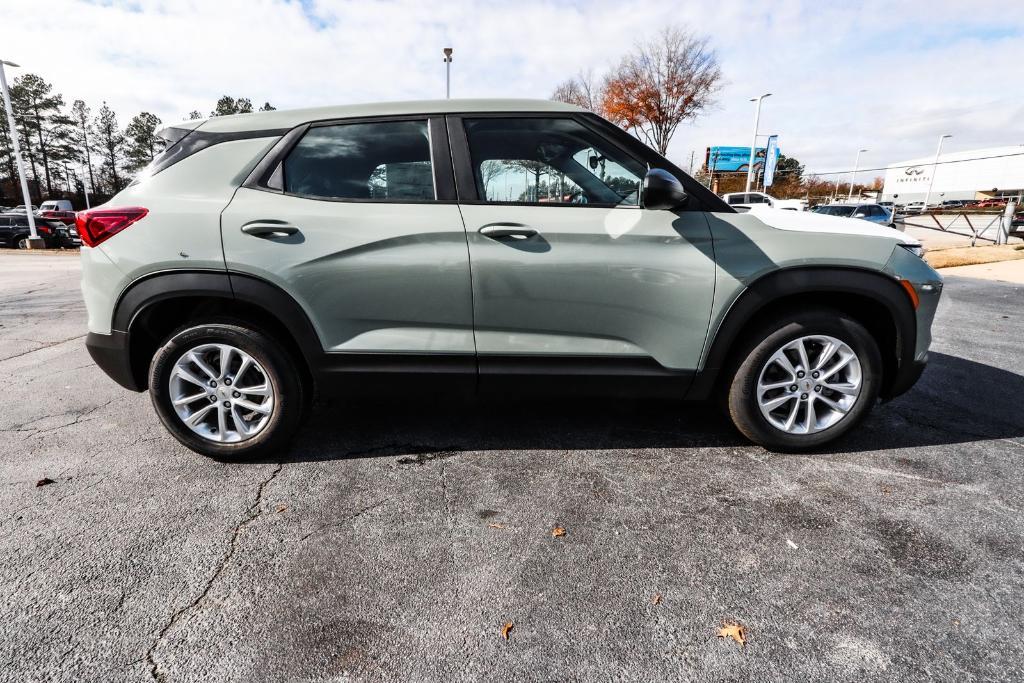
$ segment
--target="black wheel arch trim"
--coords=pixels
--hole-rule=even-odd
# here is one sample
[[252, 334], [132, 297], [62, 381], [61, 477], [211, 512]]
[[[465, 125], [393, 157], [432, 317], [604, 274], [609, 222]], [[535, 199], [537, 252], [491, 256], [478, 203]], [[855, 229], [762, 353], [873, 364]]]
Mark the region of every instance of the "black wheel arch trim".
[[112, 334], [122, 336], [126, 347], [130, 348], [132, 327], [139, 315], [151, 306], [162, 301], [192, 297], [209, 297], [243, 302], [258, 307], [273, 317], [289, 332], [308, 363], [314, 363], [324, 355], [324, 349], [310, 319], [297, 301], [277, 286], [258, 277], [229, 271], [209, 270], [174, 270], [153, 273], [131, 283], [120, 296], [113, 313]]
[[[777, 270], [766, 274], [749, 284], [732, 304], [717, 329], [709, 332], [709, 340], [703, 364], [691, 386], [687, 399], [706, 399], [712, 395], [720, 373], [730, 360], [730, 354], [748, 322], [772, 303], [794, 295], [834, 292], [858, 295], [872, 300], [884, 306], [889, 313], [896, 327], [897, 341], [895, 375], [886, 378], [882, 393], [883, 398], [889, 398], [907, 389], [920, 373], [920, 367], [913, 362], [917, 336], [916, 315], [908, 296], [896, 279], [878, 271], [843, 266], [805, 267], [801, 266]], [[890, 351], [882, 349], [883, 355]]]

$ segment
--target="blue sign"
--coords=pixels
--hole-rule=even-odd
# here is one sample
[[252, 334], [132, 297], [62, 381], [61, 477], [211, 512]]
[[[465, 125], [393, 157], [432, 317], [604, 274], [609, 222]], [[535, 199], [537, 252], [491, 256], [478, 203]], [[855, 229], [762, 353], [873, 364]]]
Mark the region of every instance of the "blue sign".
[[768, 140], [766, 154], [766, 160], [763, 175], [763, 186], [767, 187], [772, 185], [779, 155], [778, 142], [777, 136], [771, 135]]
[[[706, 164], [711, 173], [745, 171], [749, 168], [750, 147], [738, 147], [716, 146], [707, 149]], [[760, 169], [765, 160], [767, 152], [766, 148], [760, 147], [755, 150], [755, 170]], [[775, 146], [775, 161], [777, 162], [779, 151]]]

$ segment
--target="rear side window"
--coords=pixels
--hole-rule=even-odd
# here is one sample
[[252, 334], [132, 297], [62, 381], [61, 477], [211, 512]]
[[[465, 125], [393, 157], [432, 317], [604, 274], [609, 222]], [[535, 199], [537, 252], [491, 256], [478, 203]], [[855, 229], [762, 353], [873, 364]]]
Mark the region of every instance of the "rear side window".
[[314, 127], [306, 133], [283, 162], [284, 192], [308, 197], [343, 200], [396, 201], [415, 201], [434, 200], [435, 194], [428, 127], [426, 120], [344, 124]]

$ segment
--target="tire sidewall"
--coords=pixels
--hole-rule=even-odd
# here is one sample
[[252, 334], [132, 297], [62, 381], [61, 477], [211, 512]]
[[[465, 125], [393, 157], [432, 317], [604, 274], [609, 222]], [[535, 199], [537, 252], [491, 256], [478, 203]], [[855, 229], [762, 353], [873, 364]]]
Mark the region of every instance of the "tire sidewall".
[[[287, 352], [272, 338], [262, 332], [234, 324], [217, 322], [189, 326], [170, 335], [156, 352], [150, 364], [149, 387], [152, 402], [160, 420], [172, 435], [185, 446], [201, 454], [225, 460], [240, 460], [252, 458], [285, 448], [302, 418], [304, 407], [303, 387], [293, 361]], [[265, 370], [273, 387], [274, 411], [270, 420], [260, 433], [249, 439], [235, 443], [219, 443], [205, 439], [184, 425], [172, 404], [169, 391], [169, 380], [176, 362], [187, 350], [210, 343], [230, 344], [252, 356]]]
[[[881, 388], [882, 370], [882, 359], [877, 343], [863, 326], [840, 312], [808, 311], [764, 327], [748, 341], [746, 352], [733, 377], [728, 394], [728, 408], [735, 425], [752, 441], [772, 450], [797, 451], [818, 447], [841, 436], [857, 425], [876, 403]], [[827, 334], [848, 344], [860, 360], [862, 375], [862, 388], [855, 404], [843, 419], [827, 429], [810, 435], [788, 434], [771, 425], [761, 412], [757, 402], [757, 383], [761, 372], [771, 355], [788, 343], [801, 337]]]

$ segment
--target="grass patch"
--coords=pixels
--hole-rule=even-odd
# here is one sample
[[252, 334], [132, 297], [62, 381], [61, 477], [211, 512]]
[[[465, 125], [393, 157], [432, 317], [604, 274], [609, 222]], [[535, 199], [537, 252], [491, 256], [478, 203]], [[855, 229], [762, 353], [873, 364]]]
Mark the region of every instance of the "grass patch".
[[968, 247], [958, 247], [925, 252], [925, 259], [932, 267], [937, 269], [960, 266], [981, 264], [1020, 259], [1024, 259], [1024, 245], [994, 245], [990, 246]]

